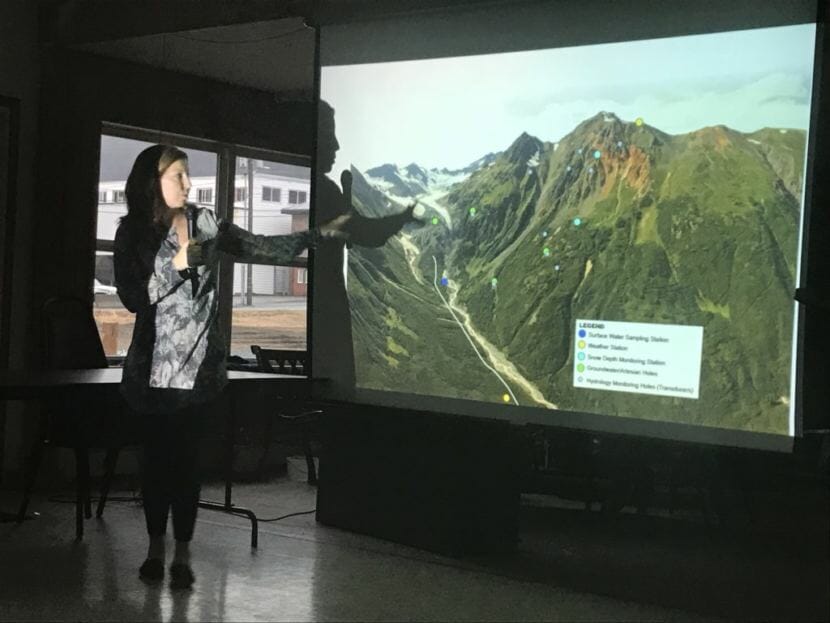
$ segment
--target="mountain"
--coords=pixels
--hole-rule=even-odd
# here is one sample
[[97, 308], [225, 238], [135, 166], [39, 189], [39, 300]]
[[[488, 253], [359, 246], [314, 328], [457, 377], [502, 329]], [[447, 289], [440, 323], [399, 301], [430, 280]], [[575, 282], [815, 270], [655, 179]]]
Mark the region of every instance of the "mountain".
[[[447, 213], [442, 223], [409, 230], [378, 250], [352, 249], [349, 278], [359, 382], [365, 386], [442, 396], [501, 401], [504, 390], [484, 366], [461, 332], [462, 311], [492, 355], [515, 367], [511, 383], [521, 404], [542, 404], [540, 398], [570, 410], [766, 432], [787, 432], [789, 378], [801, 189], [806, 133], [800, 130], [769, 128], [745, 135], [721, 124], [674, 136], [642, 122], [623, 121], [611, 112], [601, 112], [579, 124], [555, 144], [523, 133], [502, 152], [483, 158], [481, 164], [438, 193], [429, 178], [442, 172], [417, 167], [384, 171], [433, 192], [434, 209]], [[576, 318], [702, 326], [704, 333], [700, 399], [694, 400], [573, 388], [572, 332]], [[355, 193], [360, 202], [383, 194], [376, 168]]]
[[427, 169], [413, 162], [402, 168], [390, 163], [371, 168], [365, 171], [365, 178], [375, 187], [391, 197], [400, 198], [414, 198], [424, 194], [443, 194], [453, 185], [461, 181], [473, 173], [490, 165], [499, 157], [500, 153], [490, 153], [460, 169], [435, 168]]

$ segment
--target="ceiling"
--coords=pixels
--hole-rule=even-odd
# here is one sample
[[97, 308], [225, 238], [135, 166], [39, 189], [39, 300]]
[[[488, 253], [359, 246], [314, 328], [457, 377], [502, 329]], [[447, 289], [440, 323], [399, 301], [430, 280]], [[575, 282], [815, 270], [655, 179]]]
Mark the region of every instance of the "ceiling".
[[275, 93], [277, 99], [300, 100], [313, 98], [315, 34], [306, 23], [331, 24], [429, 12], [462, 10], [466, 7], [525, 3], [531, 0], [121, 0], [39, 0], [41, 43], [48, 46], [62, 46]]
[[274, 93], [278, 99], [296, 100], [311, 99], [313, 92], [315, 30], [306, 26], [301, 18], [283, 18], [285, 19], [126, 38], [112, 41], [78, 44], [71, 47], [102, 55], [194, 75]]

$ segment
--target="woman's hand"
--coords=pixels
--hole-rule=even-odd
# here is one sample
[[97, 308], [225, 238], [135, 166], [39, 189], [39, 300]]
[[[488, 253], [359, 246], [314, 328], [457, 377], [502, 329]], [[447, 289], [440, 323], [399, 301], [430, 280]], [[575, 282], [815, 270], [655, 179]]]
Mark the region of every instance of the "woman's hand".
[[426, 210], [420, 205], [416, 199], [414, 202], [407, 206], [403, 214], [407, 223], [410, 222], [420, 225], [425, 225], [424, 215]]
[[349, 213], [340, 216], [322, 225], [318, 228], [322, 237], [328, 239], [335, 239], [347, 241], [350, 239], [351, 235], [349, 228], [353, 216]]
[[175, 269], [179, 271], [185, 270], [189, 267], [187, 260], [187, 252], [189, 244], [189, 241], [185, 241], [181, 246], [179, 250], [173, 258], [172, 262]]

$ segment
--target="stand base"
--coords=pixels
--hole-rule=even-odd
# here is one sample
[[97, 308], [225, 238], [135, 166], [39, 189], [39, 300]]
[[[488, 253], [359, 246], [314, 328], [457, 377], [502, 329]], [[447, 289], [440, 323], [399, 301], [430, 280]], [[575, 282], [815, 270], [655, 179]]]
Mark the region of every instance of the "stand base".
[[251, 523], [251, 548], [258, 548], [258, 520], [255, 514], [252, 510], [244, 508], [217, 502], [205, 501], [200, 500], [198, 506], [202, 509], [222, 512], [234, 515], [247, 517]]

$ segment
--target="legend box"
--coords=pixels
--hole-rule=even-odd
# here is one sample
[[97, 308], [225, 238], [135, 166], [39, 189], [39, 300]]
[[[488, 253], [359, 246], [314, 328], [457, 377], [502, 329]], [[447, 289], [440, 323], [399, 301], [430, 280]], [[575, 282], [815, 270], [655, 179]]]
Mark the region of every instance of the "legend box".
[[575, 324], [574, 339], [574, 387], [696, 399], [699, 394], [703, 331], [703, 327], [679, 325], [603, 321], [578, 319]]

